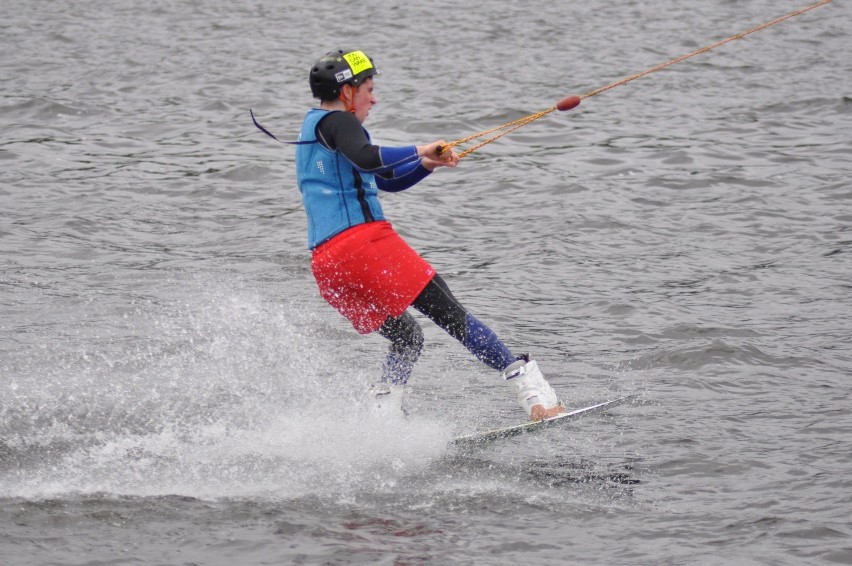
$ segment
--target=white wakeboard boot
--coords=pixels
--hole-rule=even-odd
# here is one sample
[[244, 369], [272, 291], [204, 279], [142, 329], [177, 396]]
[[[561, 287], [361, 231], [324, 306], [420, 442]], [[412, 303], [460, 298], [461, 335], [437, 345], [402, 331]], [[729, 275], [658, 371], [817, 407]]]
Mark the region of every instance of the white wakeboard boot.
[[407, 387], [402, 385], [397, 385], [385, 383], [379, 383], [372, 386], [370, 392], [373, 413], [380, 418], [403, 418], [407, 416], [407, 412], [404, 407], [404, 403], [407, 391]]
[[535, 360], [531, 360], [527, 354], [505, 369], [502, 375], [516, 396], [519, 404], [533, 422], [555, 416], [566, 411], [553, 389], [543, 376]]

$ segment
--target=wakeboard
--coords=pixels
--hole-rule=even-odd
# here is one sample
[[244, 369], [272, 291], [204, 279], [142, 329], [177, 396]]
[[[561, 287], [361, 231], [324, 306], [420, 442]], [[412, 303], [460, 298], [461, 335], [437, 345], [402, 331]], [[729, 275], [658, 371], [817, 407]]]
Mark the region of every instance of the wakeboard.
[[537, 432], [553, 426], [563, 425], [581, 417], [601, 412], [632, 400], [637, 395], [626, 396], [578, 409], [544, 420], [479, 432], [454, 438], [449, 444], [456, 446], [468, 446], [481, 444], [505, 438]]

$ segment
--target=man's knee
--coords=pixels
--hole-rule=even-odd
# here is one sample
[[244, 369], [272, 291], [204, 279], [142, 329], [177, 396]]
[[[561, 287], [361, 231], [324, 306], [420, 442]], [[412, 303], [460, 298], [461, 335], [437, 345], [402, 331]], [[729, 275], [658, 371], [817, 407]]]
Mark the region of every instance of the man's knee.
[[419, 357], [423, 350], [425, 341], [423, 332], [421, 327], [418, 323], [414, 328], [414, 331], [411, 337], [410, 350], [415, 358]]
[[417, 360], [422, 352], [425, 341], [423, 332], [421, 326], [412, 319], [412, 324], [407, 325], [405, 334], [401, 336], [399, 340], [394, 343], [395, 348], [399, 354], [412, 361]]
[[424, 337], [422, 329], [412, 315], [408, 313], [404, 313], [398, 317], [387, 321], [380, 330], [380, 334], [391, 340], [391, 350], [398, 355], [412, 361], [416, 360], [420, 355], [424, 346]]

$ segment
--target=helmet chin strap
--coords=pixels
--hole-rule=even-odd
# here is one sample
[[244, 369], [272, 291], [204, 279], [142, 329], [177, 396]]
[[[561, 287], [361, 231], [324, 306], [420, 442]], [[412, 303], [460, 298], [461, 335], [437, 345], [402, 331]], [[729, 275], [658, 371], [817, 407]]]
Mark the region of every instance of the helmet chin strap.
[[[355, 114], [354, 98], [351, 94], [347, 95], [347, 92], [352, 93], [352, 92], [357, 87], [354, 87], [350, 84], [345, 84], [341, 89], [340, 99], [343, 101], [345, 110], [351, 113]], [[347, 91], [346, 86], [350, 87], [348, 91]]]

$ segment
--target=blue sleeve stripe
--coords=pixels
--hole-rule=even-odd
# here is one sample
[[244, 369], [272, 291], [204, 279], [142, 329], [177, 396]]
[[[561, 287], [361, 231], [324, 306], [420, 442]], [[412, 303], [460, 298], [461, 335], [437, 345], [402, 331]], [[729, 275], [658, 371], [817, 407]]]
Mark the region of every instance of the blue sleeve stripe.
[[419, 160], [416, 147], [412, 145], [399, 147], [383, 146], [380, 147], [380, 156], [382, 164], [381, 170], [386, 171], [400, 166], [404, 164]]
[[388, 179], [377, 175], [376, 180], [379, 189], [388, 192], [398, 192], [409, 188], [428, 176], [432, 172], [421, 165], [419, 160], [415, 162], [405, 164], [395, 169], [393, 178]]

